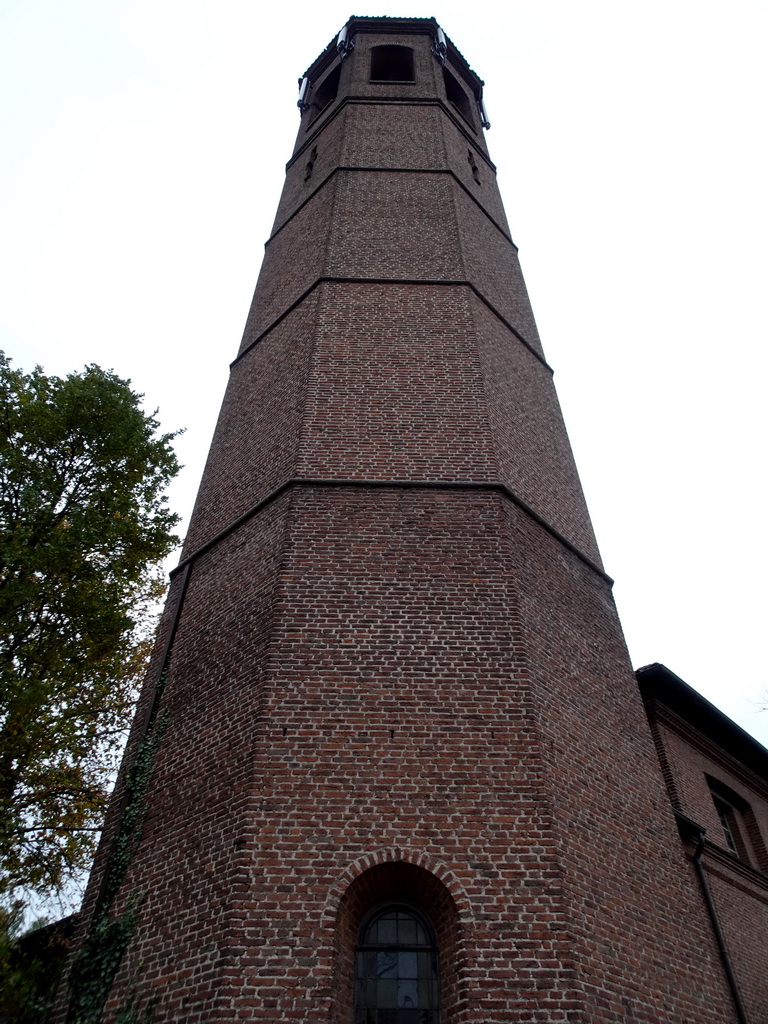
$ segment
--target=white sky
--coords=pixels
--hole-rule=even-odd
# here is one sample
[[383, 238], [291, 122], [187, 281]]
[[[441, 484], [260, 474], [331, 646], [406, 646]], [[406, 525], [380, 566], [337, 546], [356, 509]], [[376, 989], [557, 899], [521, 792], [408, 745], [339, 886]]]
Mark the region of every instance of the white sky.
[[387, 12], [299, 0], [282, 8], [238, 0], [0, 0], [0, 345], [23, 368], [64, 374], [94, 361], [132, 379], [167, 429], [188, 428], [178, 447], [186, 468], [172, 491], [172, 504], [186, 516], [191, 508], [228, 374], [241, 334], [298, 124], [296, 80], [352, 13], [435, 16], [486, 84], [490, 150], [571, 437], [607, 570], [617, 579], [615, 592], [634, 664], [662, 661], [768, 745], [768, 714], [756, 710], [768, 687], [764, 653], [766, 616], [765, 471], [768, 232], [766, 102], [768, 91], [768, 0], [511, 0], [497, 9], [448, 0], [431, 9], [403, 3]]

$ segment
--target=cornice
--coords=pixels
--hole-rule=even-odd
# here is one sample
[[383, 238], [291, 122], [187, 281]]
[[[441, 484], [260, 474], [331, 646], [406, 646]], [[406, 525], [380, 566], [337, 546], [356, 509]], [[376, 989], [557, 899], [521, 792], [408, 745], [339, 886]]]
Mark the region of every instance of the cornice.
[[368, 284], [379, 285], [384, 284], [443, 287], [467, 287], [505, 327], [545, 369], [552, 376], [553, 370], [544, 357], [504, 316], [469, 279], [430, 279], [391, 277], [359, 277], [335, 275], [320, 275], [301, 293], [270, 323], [248, 343], [230, 364], [230, 370], [242, 359], [319, 286], [326, 282], [341, 284]]
[[518, 248], [506, 229], [496, 221], [481, 202], [451, 169], [435, 168], [387, 167], [353, 165], [338, 165], [328, 172], [325, 177], [318, 181], [317, 185], [275, 229], [265, 243], [265, 248], [269, 246], [273, 240], [337, 173], [342, 172], [391, 174], [416, 174], [449, 175], [457, 185], [479, 209], [492, 225], [513, 248], [518, 253]]
[[348, 105], [401, 106], [405, 105], [422, 106], [437, 106], [442, 110], [495, 175], [497, 171], [496, 166], [478, 142], [478, 136], [474, 129], [468, 130], [466, 122], [458, 117], [450, 106], [439, 97], [427, 96], [389, 97], [349, 95], [338, 98], [333, 102], [331, 110], [321, 112], [308, 128], [301, 145], [286, 163], [286, 171], [312, 145], [316, 142], [318, 136], [341, 112]]
[[745, 787], [758, 794], [764, 799], [768, 801], [768, 781], [745, 766], [732, 755], [723, 749], [714, 741], [689, 724], [682, 716], [665, 705], [659, 696], [645, 702], [649, 718], [667, 726], [730, 774], [741, 781]]
[[171, 579], [213, 548], [290, 489], [422, 490], [427, 491], [472, 492], [499, 496], [517, 507], [574, 555], [610, 587], [614, 584], [612, 578], [598, 565], [506, 485], [500, 481], [417, 479], [315, 478], [293, 477], [283, 482], [244, 512], [218, 533], [181, 560], [177, 567], [170, 572]]
[[[708, 874], [715, 877], [763, 903], [768, 906], [768, 876], [736, 857], [730, 852], [705, 838], [702, 859], [707, 867]], [[694, 857], [695, 843], [684, 842], [689, 856]]]

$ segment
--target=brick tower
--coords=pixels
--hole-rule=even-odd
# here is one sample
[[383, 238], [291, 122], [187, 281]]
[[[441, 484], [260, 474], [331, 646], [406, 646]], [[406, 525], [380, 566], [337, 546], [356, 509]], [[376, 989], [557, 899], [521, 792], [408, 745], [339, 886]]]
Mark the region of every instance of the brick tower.
[[335, 1024], [493, 1024], [540, 1021], [723, 1024], [735, 1019], [715, 943], [682, 852], [595, 540], [483, 137], [482, 84], [433, 19], [353, 18], [302, 77], [300, 131], [184, 549], [85, 906], [69, 1016], [62, 1002], [59, 1020], [113, 1020], [122, 1006], [135, 1016], [152, 1003], [157, 1022], [329, 1021]]

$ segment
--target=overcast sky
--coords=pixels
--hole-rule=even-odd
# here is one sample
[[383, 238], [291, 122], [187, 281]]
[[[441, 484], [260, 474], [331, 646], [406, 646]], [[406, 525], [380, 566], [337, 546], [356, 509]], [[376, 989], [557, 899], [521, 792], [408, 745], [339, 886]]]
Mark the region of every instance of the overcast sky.
[[[552, 366], [588, 502], [635, 666], [660, 660], [768, 745], [768, 714], [756, 710], [768, 687], [765, 653], [766, 613], [765, 474], [768, 239], [766, 100], [768, 92], [768, 0], [579, 0], [510, 0], [498, 9], [449, 0], [431, 9], [409, 5], [358, 13], [436, 17], [482, 79], [491, 122], [488, 143], [549, 361]], [[241, 334], [298, 124], [296, 79], [354, 11], [334, 1], [273, 5], [237, 0], [0, 0], [0, 344], [19, 366], [64, 374], [93, 361], [131, 379], [167, 430], [187, 427], [178, 449], [186, 467], [172, 491], [172, 505], [186, 517], [191, 508], [228, 374]]]

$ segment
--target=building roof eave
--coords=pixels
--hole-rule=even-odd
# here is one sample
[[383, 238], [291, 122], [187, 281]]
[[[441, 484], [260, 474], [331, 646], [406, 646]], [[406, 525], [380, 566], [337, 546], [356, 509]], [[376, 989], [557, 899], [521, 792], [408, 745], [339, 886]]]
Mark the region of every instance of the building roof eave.
[[764, 746], [673, 672], [661, 663], [654, 663], [637, 669], [636, 676], [642, 697], [646, 705], [656, 701], [671, 710], [695, 729], [717, 744], [736, 760], [768, 782], [768, 750]]

